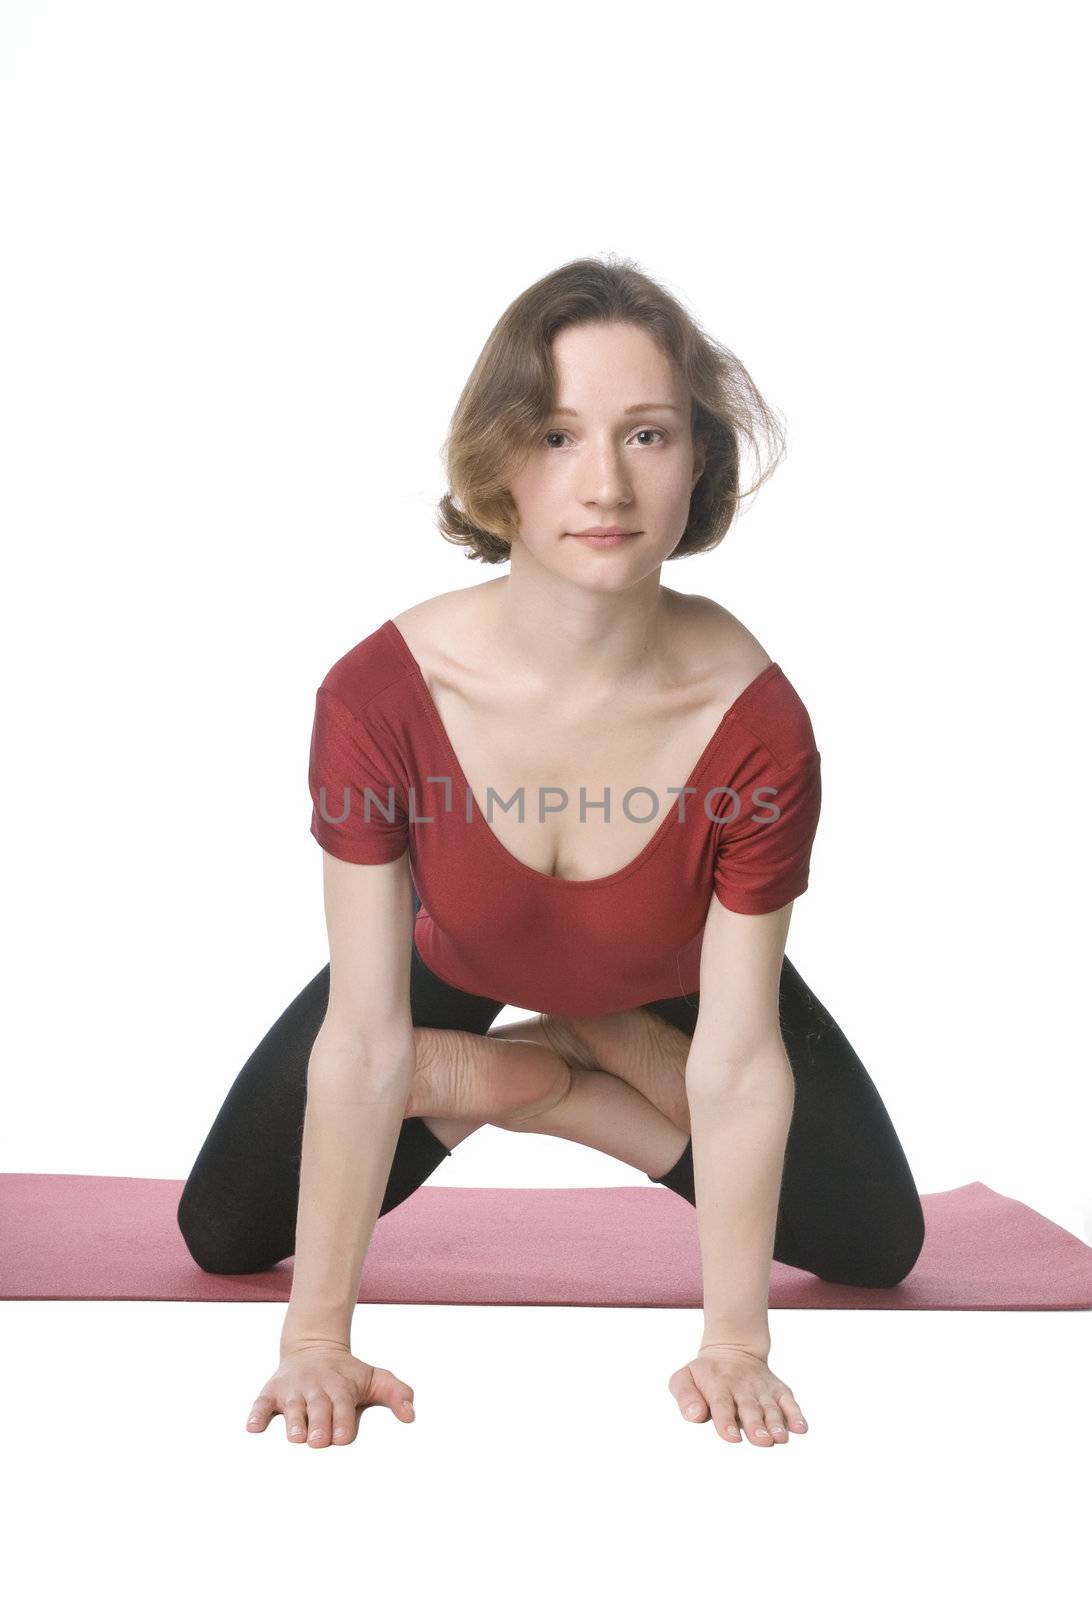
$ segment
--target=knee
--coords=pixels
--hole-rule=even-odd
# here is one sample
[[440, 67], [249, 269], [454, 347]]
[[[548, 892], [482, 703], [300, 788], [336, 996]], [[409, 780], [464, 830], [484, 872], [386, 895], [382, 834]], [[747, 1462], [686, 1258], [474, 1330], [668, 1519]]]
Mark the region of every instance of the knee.
[[856, 1287], [877, 1288], [894, 1288], [908, 1276], [916, 1260], [916, 1256], [911, 1260], [903, 1259], [888, 1261], [864, 1268], [852, 1268], [844, 1271], [824, 1272], [819, 1275], [830, 1281]]
[[265, 1270], [275, 1263], [269, 1262], [257, 1263], [204, 1239], [197, 1234], [182, 1231], [182, 1237], [191, 1258], [201, 1271], [213, 1275], [233, 1275]]
[[201, 1271], [211, 1275], [246, 1275], [270, 1270], [285, 1257], [267, 1258], [257, 1258], [244, 1252], [232, 1252], [221, 1247], [209, 1247], [199, 1241], [192, 1242], [183, 1235], [188, 1253]]
[[907, 1205], [884, 1226], [878, 1223], [874, 1213], [860, 1216], [860, 1226], [841, 1229], [836, 1242], [828, 1233], [819, 1238], [810, 1230], [789, 1226], [783, 1216], [779, 1216], [774, 1251], [775, 1259], [832, 1283], [861, 1288], [894, 1288], [910, 1274], [921, 1253], [925, 1235], [924, 1216], [916, 1190]]
[[904, 1231], [892, 1238], [882, 1250], [878, 1248], [863, 1262], [857, 1262], [845, 1272], [821, 1273], [833, 1281], [871, 1288], [893, 1288], [905, 1280], [913, 1269], [920, 1255], [924, 1240], [924, 1221], [919, 1202], [917, 1216], [912, 1218]]
[[202, 1225], [201, 1218], [187, 1202], [187, 1196], [184, 1190], [176, 1216], [177, 1226], [190, 1257], [201, 1270], [211, 1275], [238, 1275], [270, 1270], [282, 1257], [271, 1259], [257, 1257], [251, 1247], [250, 1253], [236, 1241], [225, 1238], [222, 1231]]
[[876, 1286], [894, 1287], [908, 1276], [917, 1262], [924, 1244], [925, 1231], [924, 1216], [919, 1199], [915, 1194], [915, 1209], [907, 1223], [905, 1230], [889, 1252], [883, 1283]]

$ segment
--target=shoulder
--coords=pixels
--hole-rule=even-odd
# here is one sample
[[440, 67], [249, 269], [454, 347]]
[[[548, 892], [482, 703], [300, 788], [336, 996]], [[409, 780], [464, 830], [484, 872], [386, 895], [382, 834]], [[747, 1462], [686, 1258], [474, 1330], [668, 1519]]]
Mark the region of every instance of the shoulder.
[[774, 662], [763, 644], [734, 613], [705, 595], [676, 595], [685, 638], [689, 636], [698, 659], [705, 662], [711, 675], [721, 674], [725, 690], [744, 687]]
[[490, 586], [486, 584], [435, 595], [392, 616], [337, 658], [321, 680], [320, 690], [339, 700], [357, 716], [372, 702], [385, 695], [384, 705], [402, 695], [412, 698], [419, 671], [429, 686], [450, 677], [460, 658], [457, 653], [460, 641], [476, 638], [480, 632], [481, 602], [477, 592]]
[[467, 642], [487, 637], [488, 607], [492, 592], [505, 579], [499, 578], [432, 596], [396, 614], [392, 619], [427, 680], [453, 678], [466, 666]]
[[720, 673], [719, 688], [725, 705], [734, 707], [733, 722], [744, 725], [778, 766], [788, 766], [809, 756], [818, 757], [814, 730], [808, 708], [792, 682], [754, 633], [734, 614], [706, 596], [688, 596], [695, 638], [710, 673]]
[[685, 661], [687, 674], [709, 683], [712, 692], [727, 706], [772, 663], [773, 659], [758, 639], [737, 616], [707, 596], [686, 594], [671, 591], [676, 633], [681, 657]]
[[318, 689], [318, 699], [332, 698], [359, 718], [369, 704], [397, 686], [408, 686], [413, 669], [399, 648], [397, 639], [391, 637], [391, 628], [384, 622], [336, 659], [323, 676]]

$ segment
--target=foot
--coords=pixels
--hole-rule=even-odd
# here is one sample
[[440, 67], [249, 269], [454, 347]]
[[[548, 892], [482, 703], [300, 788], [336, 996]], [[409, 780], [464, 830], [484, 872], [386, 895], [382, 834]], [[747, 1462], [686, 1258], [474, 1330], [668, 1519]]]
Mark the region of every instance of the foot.
[[651, 1011], [641, 1007], [601, 1016], [573, 1017], [544, 1014], [541, 1020], [542, 1032], [560, 1057], [575, 1066], [592, 1067], [615, 1075], [632, 1086], [682, 1132], [690, 1135], [690, 1122], [684, 1072], [691, 1043], [689, 1036]]
[[404, 1115], [482, 1123], [521, 1123], [557, 1106], [572, 1086], [569, 1066], [544, 1042], [538, 1042], [528, 1029], [514, 1023], [509, 1031], [483, 1036], [459, 1030], [414, 1028], [418, 1064]]

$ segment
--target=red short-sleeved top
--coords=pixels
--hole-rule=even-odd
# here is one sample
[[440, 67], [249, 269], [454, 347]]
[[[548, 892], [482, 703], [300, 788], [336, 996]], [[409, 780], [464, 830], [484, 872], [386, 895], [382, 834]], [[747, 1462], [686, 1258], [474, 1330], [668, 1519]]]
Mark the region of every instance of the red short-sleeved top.
[[672, 807], [631, 863], [600, 879], [568, 880], [541, 873], [515, 858], [490, 828], [466, 781], [420, 667], [395, 622], [387, 620], [334, 664], [317, 690], [310, 754], [311, 832], [325, 851], [352, 863], [383, 863], [407, 852], [420, 901], [414, 936], [419, 954], [431, 971], [458, 988], [528, 1011], [595, 1016], [698, 991], [703, 928], [712, 893], [733, 911], [756, 914], [775, 910], [805, 892], [821, 803], [820, 757], [807, 709], [776, 661], [766, 666], [729, 707]]

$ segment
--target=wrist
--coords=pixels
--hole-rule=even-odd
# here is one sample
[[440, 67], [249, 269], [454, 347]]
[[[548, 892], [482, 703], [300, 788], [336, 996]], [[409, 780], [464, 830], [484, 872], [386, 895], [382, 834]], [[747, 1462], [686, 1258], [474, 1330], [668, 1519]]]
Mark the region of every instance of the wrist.
[[706, 1326], [703, 1330], [699, 1348], [699, 1352], [711, 1349], [742, 1349], [767, 1361], [771, 1348], [771, 1339], [768, 1328], [751, 1331], [742, 1330], [738, 1328], [728, 1329]]
[[280, 1359], [308, 1350], [329, 1350], [350, 1351], [350, 1339], [331, 1335], [310, 1335], [302, 1334], [297, 1335], [281, 1336], [279, 1351]]
[[350, 1345], [346, 1343], [330, 1341], [301, 1343], [279, 1346], [277, 1361], [282, 1364], [303, 1358], [313, 1359], [317, 1357], [333, 1358], [353, 1354]]
[[349, 1348], [351, 1334], [351, 1317], [299, 1313], [290, 1306], [281, 1330], [280, 1347], [282, 1354], [303, 1347], [326, 1345]]

